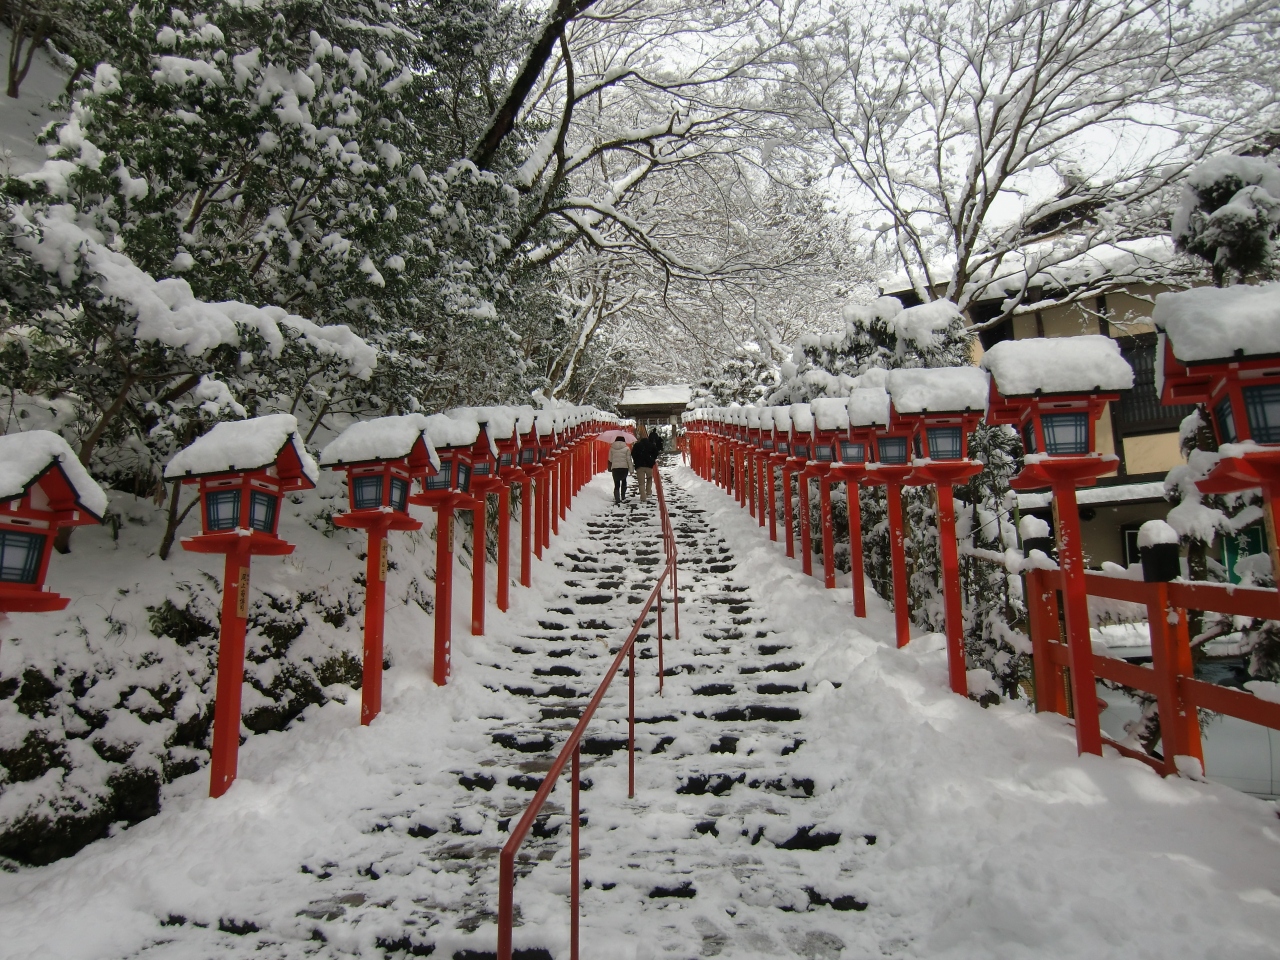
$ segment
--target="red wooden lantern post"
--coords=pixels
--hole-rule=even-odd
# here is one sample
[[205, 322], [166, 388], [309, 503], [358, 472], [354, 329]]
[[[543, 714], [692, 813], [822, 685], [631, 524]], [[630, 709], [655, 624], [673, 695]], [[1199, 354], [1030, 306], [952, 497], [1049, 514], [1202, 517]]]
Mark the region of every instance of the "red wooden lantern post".
[[[871, 435], [872, 459], [865, 467], [865, 484], [885, 486], [893, 587], [893, 604], [897, 647], [904, 647], [910, 642], [910, 616], [905, 544], [905, 532], [901, 493], [904, 486], [909, 485], [909, 478], [913, 468], [909, 462], [911, 431], [909, 424], [893, 423], [891, 419], [887, 425], [877, 427]], [[884, 403], [888, 406], [888, 397], [885, 393]]]
[[847, 435], [839, 440], [838, 450], [840, 463], [832, 469], [832, 478], [845, 481], [851, 558], [851, 582], [854, 616], [862, 618], [866, 617], [866, 596], [861, 521], [860, 488], [866, 480], [866, 462], [869, 452], [873, 450], [877, 427], [888, 427], [890, 403], [887, 393], [882, 388], [855, 388], [846, 402], [849, 427]]
[[51, 431], [36, 430], [0, 436], [0, 621], [9, 613], [62, 611], [71, 600], [47, 589], [45, 585], [55, 533], [59, 528], [100, 523], [108, 505], [106, 495], [90, 476], [64, 439]]
[[747, 508], [750, 483], [748, 482], [749, 438], [746, 409], [734, 404], [730, 411], [734, 460], [733, 478], [734, 482], [734, 495], [740, 507]]
[[488, 495], [506, 487], [498, 478], [498, 460], [496, 444], [491, 442], [487, 411], [476, 410], [469, 413], [475, 416], [479, 429], [477, 437], [471, 449], [471, 507], [473, 515], [472, 582], [472, 608], [471, 635], [482, 636], [485, 631], [485, 594], [487, 582], [487, 517]]
[[425, 436], [427, 417], [415, 414], [358, 422], [346, 430], [323, 449], [320, 460], [322, 466], [347, 473], [350, 512], [333, 517], [336, 526], [367, 531], [366, 576], [361, 723], [366, 726], [381, 712], [386, 583], [388, 567], [388, 531], [420, 530], [422, 523], [408, 515], [408, 498], [413, 481], [435, 470], [431, 462], [434, 455]]
[[[1000, 342], [987, 351], [980, 364], [992, 374], [989, 423], [1015, 425], [1022, 434], [1026, 453], [1024, 470], [1010, 482], [1016, 490], [1051, 488], [1063, 590], [1072, 695], [1079, 752], [1101, 754], [1101, 741], [1076, 490], [1077, 486], [1092, 485], [1098, 477], [1116, 470], [1117, 456], [1096, 452], [1096, 423], [1108, 401], [1118, 401], [1119, 391], [1133, 387], [1133, 373], [1114, 340], [1105, 336], [1087, 336], [1053, 340], [1042, 338]], [[1037, 665], [1037, 682], [1044, 667]]]
[[748, 434], [750, 446], [750, 474], [752, 514], [757, 520], [759, 526], [764, 528], [766, 521], [766, 498], [765, 473], [768, 462], [768, 453], [765, 448], [765, 437], [772, 438], [773, 419], [771, 410], [767, 407], [752, 406], [748, 408]]
[[410, 496], [410, 503], [434, 508], [437, 514], [437, 549], [434, 618], [434, 655], [433, 680], [438, 685], [446, 685], [451, 672], [453, 553], [453, 522], [455, 509], [473, 509], [474, 503], [470, 496], [472, 447], [480, 430], [474, 421], [455, 420], [440, 413], [427, 418], [427, 437], [439, 460], [437, 471], [425, 477], [423, 490]]
[[840, 461], [840, 440], [847, 439], [849, 422], [847, 400], [843, 398], [818, 398], [811, 403], [814, 425], [814, 443], [807, 471], [818, 480], [824, 576], [824, 586], [828, 589], [835, 588], [834, 532], [831, 508], [831, 484], [842, 478], [836, 471], [836, 464]]
[[526, 587], [531, 587], [531, 559], [536, 543], [537, 555], [541, 557], [541, 545], [536, 533], [538, 513], [535, 485], [536, 478], [541, 472], [537, 431], [534, 417], [531, 412], [527, 419], [521, 419], [520, 446], [518, 459], [522, 484], [521, 503], [521, 538], [520, 583]]
[[491, 420], [493, 428], [493, 440], [498, 450], [498, 475], [501, 482], [497, 489], [499, 513], [498, 578], [496, 601], [499, 610], [506, 612], [510, 605], [510, 516], [511, 488], [517, 484], [522, 484], [521, 522], [522, 526], [520, 583], [530, 586], [528, 534], [528, 479], [522, 464], [522, 438], [533, 425], [533, 411], [531, 407], [500, 408], [500, 415]]
[[774, 470], [778, 468], [784, 495], [783, 515], [785, 519], [788, 514], [786, 504], [789, 500], [789, 482], [786, 464], [790, 451], [790, 414], [789, 407], [769, 407], [769, 414], [773, 417], [771, 439], [763, 441], [767, 455], [767, 479], [770, 539], [776, 543], [778, 536], [777, 530], [778, 516], [778, 502], [774, 489]]
[[962, 596], [955, 525], [954, 487], [981, 471], [982, 465], [967, 459], [969, 437], [985, 413], [989, 390], [988, 377], [983, 371], [970, 367], [894, 370], [888, 374], [886, 386], [891, 398], [891, 422], [899, 421], [912, 426], [914, 453], [912, 481], [935, 484], [950, 685], [954, 693], [968, 696]]
[[276, 536], [281, 499], [285, 493], [314, 487], [318, 476], [317, 465], [304, 448], [294, 416], [279, 414], [241, 421], [221, 423], [172, 458], [165, 470], [165, 478], [199, 485], [203, 534], [181, 540], [184, 550], [225, 555], [225, 563], [210, 777], [210, 797], [223, 795], [236, 777], [240, 731], [246, 624], [249, 608], [249, 565], [253, 555], [280, 556], [292, 553], [294, 546]]

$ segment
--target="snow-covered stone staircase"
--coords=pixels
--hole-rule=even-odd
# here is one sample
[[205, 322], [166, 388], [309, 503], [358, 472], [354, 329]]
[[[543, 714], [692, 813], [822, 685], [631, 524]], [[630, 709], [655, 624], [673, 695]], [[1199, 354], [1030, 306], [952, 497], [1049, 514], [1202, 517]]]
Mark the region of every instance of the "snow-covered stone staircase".
[[[822, 718], [805, 716], [805, 698], [811, 681], [804, 662], [776, 636], [747, 585], [735, 582], [732, 553], [687, 495], [674, 487], [667, 494], [680, 551], [682, 638], [675, 641], [667, 607], [664, 695], [657, 697], [652, 613], [638, 643], [637, 797], [626, 799], [626, 677], [620, 675], [583, 744], [584, 945], [589, 955], [607, 955], [610, 932], [621, 928], [652, 943], [654, 955], [785, 954], [835, 958], [844, 942], [822, 922], [834, 912], [865, 910], [855, 882], [858, 854], [876, 840], [872, 835], [845, 836], [824, 826], [813, 778], [801, 769], [806, 726]], [[470, 820], [478, 839], [485, 820], [495, 821], [500, 834], [519, 818], [629, 628], [663, 560], [655, 505], [631, 501], [586, 522], [587, 535], [564, 552], [564, 589], [534, 630], [509, 643], [509, 653], [493, 664], [490, 685], [520, 702], [493, 722], [473, 765], [456, 769], [460, 812], [453, 823]], [[522, 851], [516, 897], [524, 921], [515, 938], [534, 956], [561, 955], [567, 923], [567, 779], [554, 793]], [[478, 960], [495, 927], [497, 847], [462, 840], [454, 833], [431, 838], [429, 854], [437, 869], [452, 870], [469, 888], [462, 898], [422, 910], [422, 924], [473, 934], [477, 945], [452, 951], [462, 960]]]

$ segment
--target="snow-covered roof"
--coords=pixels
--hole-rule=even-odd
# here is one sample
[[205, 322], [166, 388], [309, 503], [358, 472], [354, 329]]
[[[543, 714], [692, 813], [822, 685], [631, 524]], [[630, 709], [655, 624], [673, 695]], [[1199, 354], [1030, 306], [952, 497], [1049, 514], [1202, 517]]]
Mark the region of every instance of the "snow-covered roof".
[[1000, 393], [1005, 396], [1126, 390], [1133, 386], [1133, 370], [1121, 355], [1118, 343], [1103, 334], [1059, 338], [1034, 338], [999, 342], [986, 351], [979, 365], [990, 372]]
[[627, 388], [624, 392], [620, 406], [669, 405], [686, 405], [692, 400], [692, 387], [688, 384], [661, 385]]
[[1280, 354], [1280, 281], [1256, 285], [1238, 285], [1225, 288], [1201, 287], [1174, 293], [1162, 293], [1156, 296], [1152, 319], [1157, 328], [1167, 336], [1175, 357], [1185, 363], [1227, 359], [1239, 352], [1248, 355]]
[[321, 451], [319, 462], [324, 467], [378, 460], [392, 460], [406, 458], [420, 439], [424, 441], [430, 459], [438, 466], [438, 460], [429, 440], [425, 435], [428, 417], [420, 414], [409, 414], [401, 416], [390, 416], [361, 421], [351, 425]]
[[847, 404], [849, 423], [853, 426], [887, 426], [889, 422], [890, 404], [889, 394], [885, 390], [875, 387], [861, 387], [851, 391]]
[[169, 461], [164, 474], [167, 479], [261, 469], [272, 466], [286, 446], [292, 443], [300, 462], [303, 473], [313, 484], [318, 481], [318, 466], [306, 449], [299, 434], [296, 417], [289, 414], [274, 414], [243, 420], [218, 423], [207, 433], [179, 452]]
[[515, 431], [521, 408], [509, 406], [487, 406], [485, 407], [465, 407], [455, 408], [445, 411], [446, 415], [457, 420], [471, 420], [477, 423], [484, 422], [490, 440], [510, 439]]
[[814, 421], [818, 429], [824, 431], [848, 429], [849, 424], [849, 414], [847, 400], [843, 398], [815, 398], [810, 405], [812, 410]]
[[[1100, 486], [1079, 489], [1076, 493], [1078, 504], [1096, 504], [1159, 500], [1164, 499], [1164, 481], [1153, 481], [1141, 483]], [[1033, 492], [1017, 494], [1017, 502], [1019, 510], [1028, 510], [1046, 508], [1052, 503], [1052, 492]]]
[[896, 369], [889, 372], [886, 386], [898, 413], [913, 414], [932, 412], [954, 412], [977, 411], [986, 412], [989, 395], [989, 381], [987, 372], [974, 367], [949, 367], [951, 368]]
[[780, 432], [789, 433], [791, 428], [791, 408], [788, 406], [777, 406], [772, 408], [774, 419], [775, 428]]
[[479, 435], [479, 424], [474, 417], [455, 418], [446, 414], [434, 414], [427, 417], [426, 434], [433, 448], [470, 446], [475, 443]]
[[90, 476], [69, 445], [62, 437], [50, 431], [34, 430], [0, 436], [0, 502], [23, 496], [32, 484], [54, 466], [58, 466], [72, 487], [79, 505], [99, 519], [105, 514], [108, 503], [106, 494]]
[[799, 432], [808, 433], [813, 432], [814, 422], [810, 403], [794, 403], [790, 405], [790, 418], [793, 429]]

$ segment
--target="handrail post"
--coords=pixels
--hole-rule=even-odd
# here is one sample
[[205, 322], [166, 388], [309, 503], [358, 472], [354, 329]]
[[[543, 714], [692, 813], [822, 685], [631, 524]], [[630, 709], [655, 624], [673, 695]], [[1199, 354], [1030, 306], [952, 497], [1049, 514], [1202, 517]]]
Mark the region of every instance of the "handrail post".
[[635, 680], [636, 676], [635, 663], [635, 648], [633, 643], [630, 648], [628, 677], [629, 683], [629, 713], [628, 746], [629, 777], [628, 798], [633, 799], [635, 795], [634, 776], [635, 765], [634, 754], [635, 732]]
[[580, 745], [576, 745], [572, 754], [571, 821], [571, 923], [570, 954], [571, 960], [578, 960], [579, 956], [580, 840]]
[[662, 693], [663, 645], [663, 625], [661, 584], [666, 575], [665, 569], [659, 580], [659, 589], [657, 597], [657, 636], [659, 679], [659, 692]]

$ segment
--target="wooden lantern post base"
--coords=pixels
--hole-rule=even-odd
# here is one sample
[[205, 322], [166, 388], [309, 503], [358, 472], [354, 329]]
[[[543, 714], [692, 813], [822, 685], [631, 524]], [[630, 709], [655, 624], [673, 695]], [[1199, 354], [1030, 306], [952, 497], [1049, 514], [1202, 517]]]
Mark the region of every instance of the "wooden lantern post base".
[[865, 469], [866, 485], [885, 485], [886, 492], [893, 588], [893, 607], [895, 622], [896, 643], [899, 648], [905, 647], [911, 641], [908, 579], [906, 566], [905, 531], [902, 506], [901, 492], [914, 468], [909, 465], [894, 465], [878, 464], [870, 469]]
[[1093, 484], [1097, 478], [1115, 470], [1118, 458], [1113, 455], [1085, 455], [1081, 456], [1042, 457], [1026, 464], [1022, 472], [1012, 479], [1011, 487], [1016, 490], [1052, 488], [1059, 563], [1062, 577], [1065, 621], [1070, 665], [1071, 690], [1075, 716], [1078, 752], [1100, 755], [1102, 745], [1092, 647], [1079, 516], [1076, 494], [1077, 487]]
[[257, 531], [240, 530], [202, 535], [181, 540], [183, 548], [191, 552], [225, 555], [225, 560], [210, 771], [210, 796], [215, 798], [224, 795], [236, 778], [239, 746], [246, 629], [249, 603], [250, 563], [253, 555], [280, 556], [291, 554], [295, 547], [273, 535]]
[[391, 510], [376, 509], [359, 511], [334, 517], [334, 526], [366, 530], [368, 535], [366, 563], [366, 595], [363, 646], [361, 702], [361, 725], [368, 725], [381, 712], [386, 583], [388, 564], [388, 548], [387, 533], [392, 530], [419, 530], [422, 525], [421, 521]]
[[967, 660], [964, 647], [963, 605], [955, 527], [954, 487], [981, 471], [982, 464], [966, 460], [932, 461], [913, 472], [913, 479], [936, 485], [937, 499], [937, 522], [942, 572], [949, 679], [952, 690], [959, 695], [968, 697], [967, 672]]
[[853, 609], [855, 617], [866, 618], [866, 598], [863, 553], [859, 489], [866, 473], [864, 465], [860, 464], [834, 464], [830, 474], [830, 482], [843, 481], [846, 485], [846, 496], [848, 507], [848, 529], [850, 541], [850, 554]]

